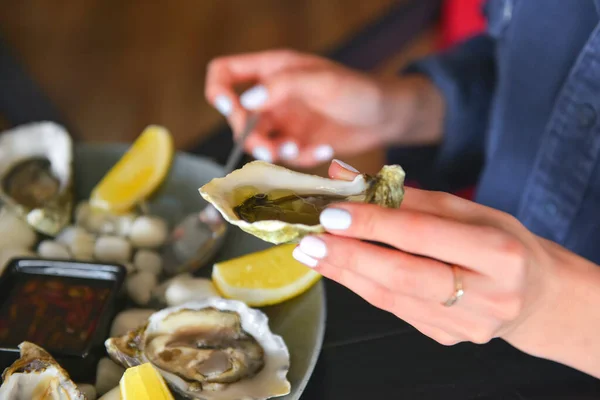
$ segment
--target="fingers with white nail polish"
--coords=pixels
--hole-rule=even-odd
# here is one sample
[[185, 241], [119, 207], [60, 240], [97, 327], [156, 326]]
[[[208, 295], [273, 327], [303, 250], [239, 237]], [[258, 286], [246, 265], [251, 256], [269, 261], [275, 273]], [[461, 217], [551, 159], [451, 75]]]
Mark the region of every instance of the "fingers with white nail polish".
[[320, 146], [316, 147], [313, 153], [315, 160], [322, 162], [331, 160], [333, 158], [334, 152], [332, 146], [328, 145], [318, 145]]
[[322, 226], [326, 229], [333, 230], [343, 230], [347, 229], [351, 226], [352, 222], [352, 217], [350, 213], [346, 210], [339, 208], [328, 208], [321, 212], [320, 217], [320, 222]]
[[317, 266], [320, 259], [324, 258], [327, 254], [327, 250], [325, 242], [319, 238], [314, 236], [305, 236], [300, 242], [297, 248], [294, 249], [293, 256], [296, 260], [304, 264], [309, 267], [313, 268]]
[[[261, 120], [247, 141], [246, 148], [255, 159], [267, 162], [275, 162], [279, 160], [294, 162], [300, 166], [310, 166], [317, 162], [326, 162], [331, 160], [334, 155], [333, 147], [328, 144], [313, 145], [306, 143], [299, 143], [295, 140], [273, 140], [264, 135], [270, 128], [265, 126]], [[227, 94], [220, 94], [214, 97], [213, 105], [223, 116], [227, 117], [236, 135], [240, 133], [246, 120], [248, 111], [255, 111], [265, 107], [267, 102], [272, 103], [267, 85], [259, 84], [245, 91], [234, 102]]]
[[[366, 102], [377, 103], [381, 94], [391, 95], [390, 100], [396, 101], [397, 89], [404, 93], [408, 88], [402, 87], [384, 88], [380, 81], [348, 69], [327, 59], [290, 50], [278, 50], [219, 57], [210, 62], [207, 69], [205, 96], [216, 109], [226, 117], [236, 137], [243, 131], [249, 113], [260, 113], [259, 124], [244, 143], [244, 150], [259, 159], [271, 162], [284, 162], [294, 167], [311, 168], [330, 161], [336, 156], [349, 156], [383, 145], [389, 139], [386, 134], [372, 133], [390, 130], [387, 114], [360, 105]], [[242, 93], [237, 93], [237, 87], [249, 85], [254, 85]]]
[[233, 104], [231, 100], [228, 96], [224, 95], [220, 95], [216, 97], [214, 102], [214, 106], [222, 115], [226, 117], [230, 116], [233, 110]]
[[240, 104], [247, 110], [255, 110], [263, 106], [268, 99], [269, 95], [267, 89], [264, 85], [258, 85], [249, 89], [240, 96]]
[[270, 151], [265, 147], [256, 147], [252, 150], [252, 154], [255, 159], [267, 162], [273, 162], [273, 158]]
[[331, 179], [343, 180], [350, 181], [354, 180], [361, 173], [353, 167], [339, 160], [335, 159], [331, 163], [328, 170], [328, 174]]
[[310, 143], [300, 142], [302, 143], [292, 143], [286, 140], [279, 148], [279, 156], [282, 160], [293, 161], [294, 165], [302, 167], [310, 167], [315, 165], [315, 163], [320, 163], [330, 161], [333, 157], [334, 153], [333, 146], [326, 144], [322, 144], [314, 145]]
[[297, 158], [299, 154], [299, 150], [298, 146], [293, 142], [290, 141], [283, 143], [280, 147], [279, 151], [279, 155], [282, 159], [287, 160], [293, 160]]
[[300, 250], [311, 257], [318, 259], [324, 258], [327, 254], [327, 248], [325, 242], [319, 238], [315, 236], [306, 236], [300, 241], [299, 246]]
[[[309, 267], [314, 268], [319, 264], [319, 260], [324, 259], [328, 254], [326, 242], [317, 236], [305, 236], [300, 242], [293, 252], [293, 258]], [[346, 210], [340, 209], [330, 208], [325, 210], [321, 213], [320, 222], [326, 229], [339, 230], [347, 229], [351, 223], [351, 216]]]
[[348, 164], [340, 160], [336, 159], [335, 159], [331, 161], [337, 164], [341, 167], [348, 171], [355, 173], [359, 173], [359, 171], [355, 168]]
[[311, 268], [312, 268], [316, 267], [318, 263], [317, 259], [311, 257], [305, 253], [298, 247], [296, 247], [292, 253], [293, 257], [298, 261], [303, 264]]

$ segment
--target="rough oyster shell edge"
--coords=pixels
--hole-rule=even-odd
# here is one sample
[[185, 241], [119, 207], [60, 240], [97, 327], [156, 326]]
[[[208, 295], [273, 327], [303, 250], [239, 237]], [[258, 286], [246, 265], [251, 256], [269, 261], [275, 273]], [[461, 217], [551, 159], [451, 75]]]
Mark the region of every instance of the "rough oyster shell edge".
[[[273, 333], [270, 329], [268, 317], [261, 310], [251, 308], [244, 303], [240, 301], [215, 297], [210, 297], [202, 300], [189, 302], [178, 306], [163, 309], [151, 315], [145, 324], [120, 337], [110, 338], [105, 341], [105, 346], [110, 357], [116, 362], [127, 368], [150, 362], [144, 353], [145, 335], [153, 333], [162, 319], [168, 315], [183, 310], [199, 310], [209, 307], [213, 307], [220, 310], [237, 312], [241, 316], [242, 329], [254, 337], [265, 351], [265, 365], [259, 373], [250, 379], [231, 384], [221, 391], [209, 392], [186, 391], [186, 382], [177, 376], [153, 364], [174, 391], [187, 398], [202, 400], [231, 400], [248, 399], [259, 400], [282, 396], [289, 394], [292, 386], [286, 377], [290, 367], [290, 356], [289, 351], [282, 337]], [[119, 348], [127, 348], [128, 354], [121, 352]]]
[[[40, 347], [30, 342], [24, 341], [18, 346], [20, 350], [20, 358], [15, 361], [11, 366], [5, 369], [2, 375], [3, 384], [0, 387], [0, 399], [8, 398], [17, 400], [22, 399], [29, 399], [37, 389], [37, 384], [42, 383], [49, 388], [66, 392], [69, 399], [76, 400], [86, 400], [85, 396], [71, 379], [69, 375], [56, 361], [50, 354]], [[59, 378], [55, 386], [48, 378], [50, 377]]]
[[[73, 167], [74, 155], [72, 138], [63, 126], [49, 121], [27, 123], [0, 133], [0, 201], [37, 231], [50, 236], [55, 236], [70, 222], [74, 201], [74, 188]], [[52, 170], [60, 182], [59, 194], [52, 202], [44, 207], [31, 209], [17, 202], [4, 191], [4, 180], [12, 168], [20, 162], [38, 156], [46, 156], [50, 162]]]

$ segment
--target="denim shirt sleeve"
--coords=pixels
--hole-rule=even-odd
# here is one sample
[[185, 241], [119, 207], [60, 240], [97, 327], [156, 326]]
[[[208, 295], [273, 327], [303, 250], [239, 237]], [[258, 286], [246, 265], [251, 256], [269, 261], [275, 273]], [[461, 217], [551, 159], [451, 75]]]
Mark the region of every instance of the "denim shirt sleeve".
[[[451, 175], [465, 166], [460, 164], [470, 163], [482, 158], [484, 149], [484, 136], [487, 125], [495, 83], [495, 48], [494, 41], [488, 34], [480, 34], [444, 52], [429, 56], [410, 65], [401, 72], [405, 74], [423, 73], [439, 88], [445, 100], [446, 112], [444, 123], [444, 136], [437, 153], [435, 169], [445, 175]], [[393, 157], [393, 148], [387, 156]]]

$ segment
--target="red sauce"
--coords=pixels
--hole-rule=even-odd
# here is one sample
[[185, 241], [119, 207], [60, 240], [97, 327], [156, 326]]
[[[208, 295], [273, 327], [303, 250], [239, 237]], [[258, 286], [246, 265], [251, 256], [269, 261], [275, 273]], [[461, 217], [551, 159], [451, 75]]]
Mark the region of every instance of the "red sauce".
[[15, 347], [25, 340], [33, 342], [49, 351], [56, 350], [69, 353], [82, 353], [87, 347], [94, 333], [110, 293], [110, 281], [91, 281], [77, 278], [33, 275], [23, 274], [18, 277], [10, 291], [0, 307], [0, 347]]

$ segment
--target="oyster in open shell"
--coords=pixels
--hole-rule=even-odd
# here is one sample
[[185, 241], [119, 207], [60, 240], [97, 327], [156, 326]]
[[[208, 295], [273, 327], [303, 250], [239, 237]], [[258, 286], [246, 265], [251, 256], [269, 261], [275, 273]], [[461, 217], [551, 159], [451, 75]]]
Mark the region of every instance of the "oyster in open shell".
[[266, 315], [258, 310], [250, 308], [242, 302], [214, 297], [189, 303], [156, 312], [148, 318], [147, 323], [123, 336], [109, 339], [104, 343], [111, 358], [125, 367], [130, 367], [149, 362], [159, 371], [173, 390], [187, 398], [209, 400], [265, 399], [289, 394], [290, 384], [286, 377], [289, 367], [289, 352], [282, 338], [270, 331]]
[[50, 354], [40, 347], [32, 343], [26, 341], [19, 344], [20, 358], [4, 371], [2, 376], [3, 382], [0, 388], [0, 399], [21, 400], [85, 400], [86, 398], [71, 379], [69, 375], [55, 360]]
[[376, 176], [361, 174], [352, 181], [335, 180], [290, 170], [283, 167], [261, 161], [254, 161], [222, 178], [216, 178], [199, 189], [201, 196], [215, 207], [228, 222], [265, 241], [275, 244], [297, 241], [307, 234], [325, 232], [319, 221], [319, 214], [327, 206], [336, 202], [356, 202], [371, 203], [391, 208], [398, 208], [403, 200], [405, 171], [398, 165], [384, 166]]
[[52, 122], [37, 122], [16, 127], [0, 134], [0, 200], [18, 216], [39, 232], [53, 237], [70, 222], [73, 203], [73, 180], [72, 173], [73, 151], [72, 139], [64, 128]]

